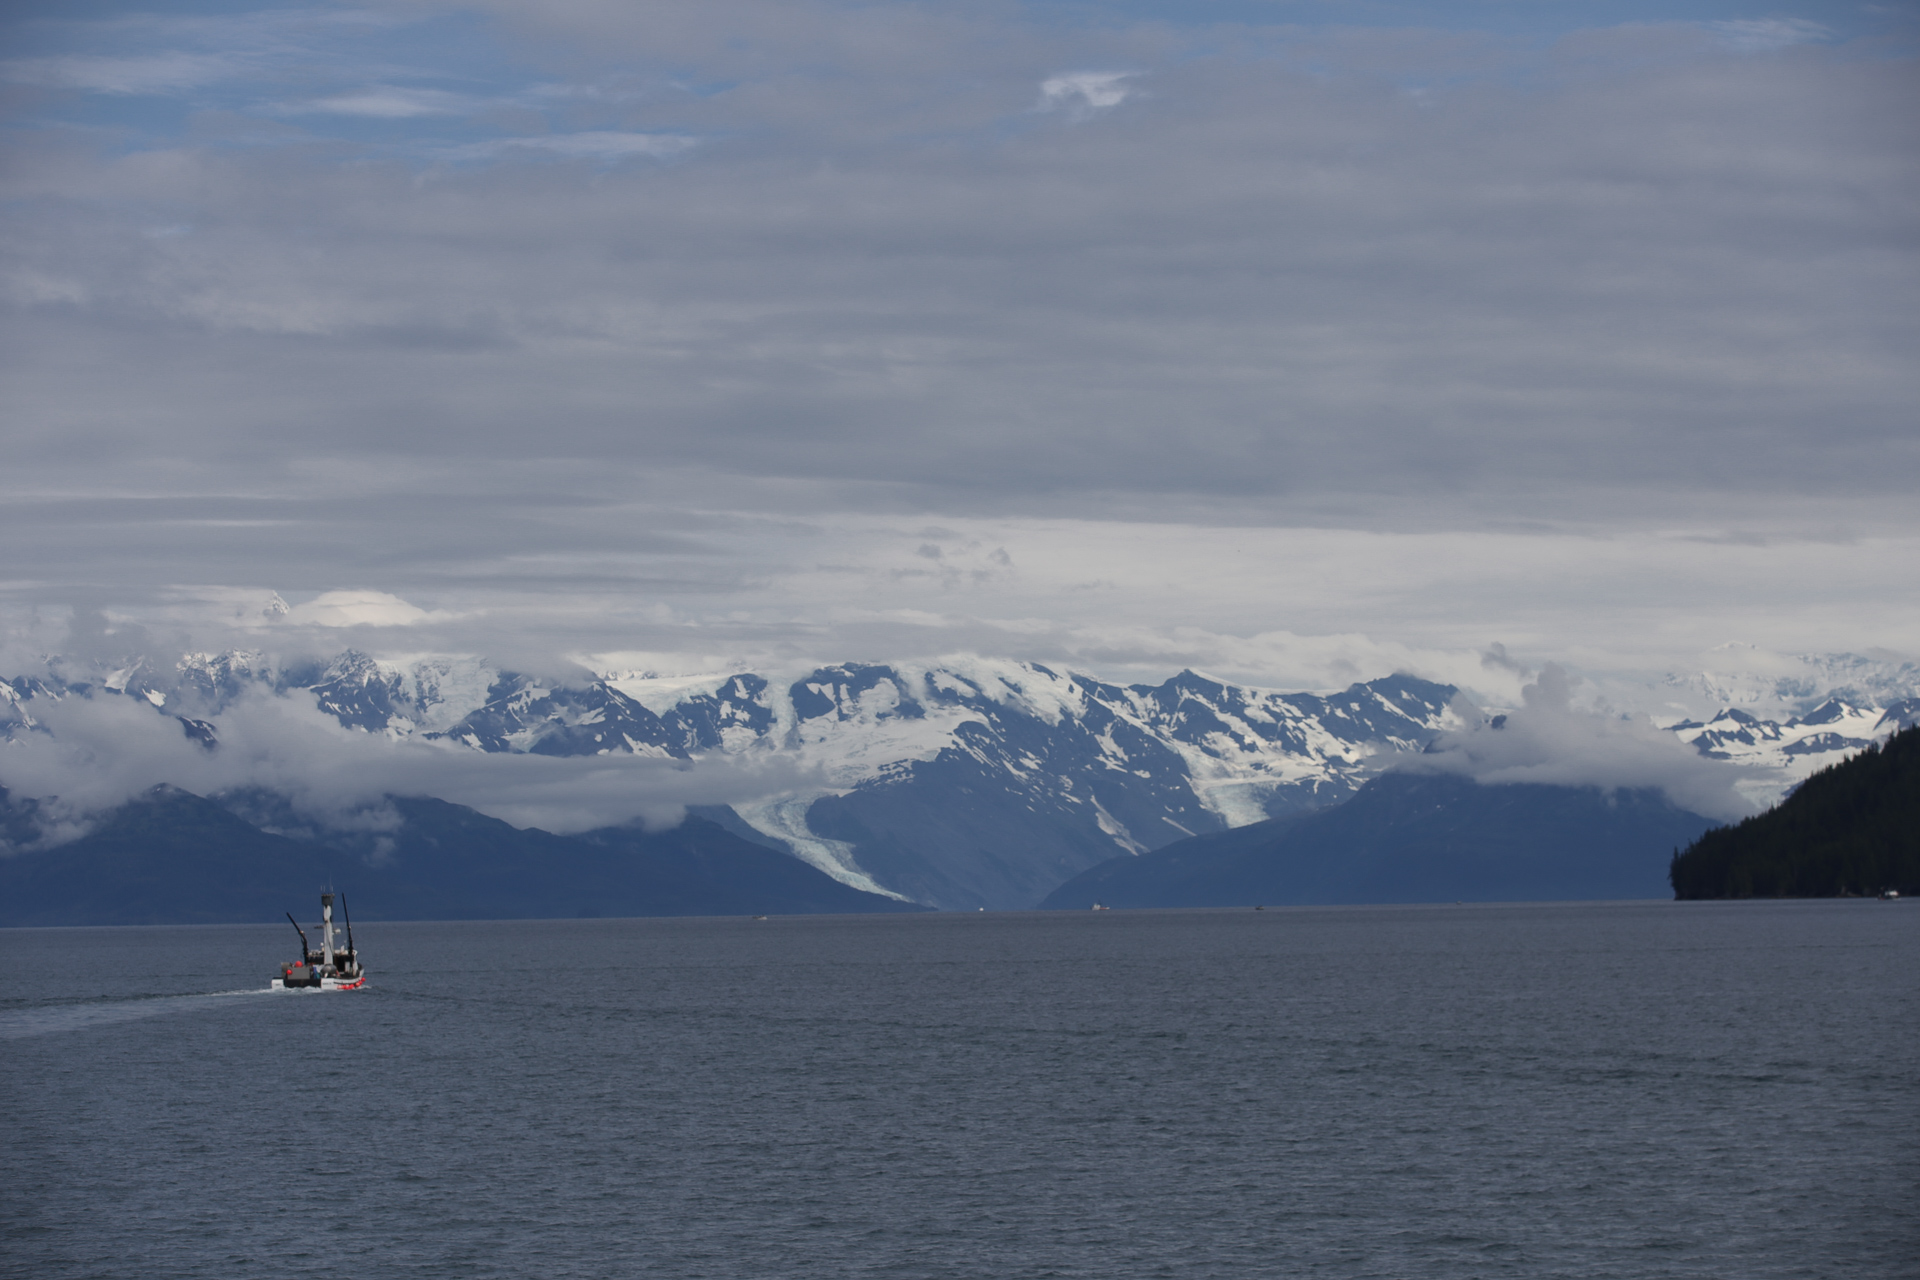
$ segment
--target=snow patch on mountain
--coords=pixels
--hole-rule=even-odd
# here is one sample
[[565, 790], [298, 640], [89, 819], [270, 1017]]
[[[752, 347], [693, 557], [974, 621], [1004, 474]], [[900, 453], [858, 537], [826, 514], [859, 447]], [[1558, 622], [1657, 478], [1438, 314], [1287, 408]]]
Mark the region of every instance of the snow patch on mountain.
[[[1111, 838], [1116, 845], [1125, 852], [1138, 856], [1151, 851], [1149, 847], [1135, 839], [1124, 823], [1113, 817], [1097, 797], [1089, 797], [1094, 810], [1096, 824], [1101, 832]], [[1187, 828], [1179, 827], [1183, 832]]]
[[644, 706], [656, 715], [664, 715], [682, 702], [698, 696], [718, 697], [726, 684], [741, 673], [701, 673], [664, 677], [651, 672], [614, 671], [603, 673], [600, 677], [607, 685]]
[[1034, 718], [1051, 727], [1084, 716], [1087, 704], [1086, 689], [1081, 681], [1037, 664], [958, 654], [912, 673], [930, 690], [960, 703], [970, 699], [985, 699]]
[[404, 700], [412, 707], [412, 721], [416, 731], [444, 732], [485, 704], [497, 673], [479, 656], [421, 654], [380, 660], [380, 669], [399, 681]]
[[982, 722], [981, 717], [960, 704], [928, 704], [916, 697], [908, 675], [883, 667], [841, 667], [817, 670], [772, 698], [780, 746], [797, 753], [803, 765], [818, 769], [836, 786], [851, 787], [872, 777], [891, 764], [931, 759], [954, 745], [961, 725]]

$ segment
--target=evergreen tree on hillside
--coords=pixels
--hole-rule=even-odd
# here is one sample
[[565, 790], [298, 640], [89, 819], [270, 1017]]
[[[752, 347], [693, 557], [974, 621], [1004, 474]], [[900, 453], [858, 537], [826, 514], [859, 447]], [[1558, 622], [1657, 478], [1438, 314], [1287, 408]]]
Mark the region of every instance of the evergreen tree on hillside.
[[1778, 806], [1738, 824], [1709, 831], [1673, 859], [1669, 875], [1677, 898], [1818, 897], [1878, 893], [1890, 887], [1908, 895], [1920, 890], [1920, 725], [1895, 734], [1882, 747], [1869, 749], [1812, 776]]

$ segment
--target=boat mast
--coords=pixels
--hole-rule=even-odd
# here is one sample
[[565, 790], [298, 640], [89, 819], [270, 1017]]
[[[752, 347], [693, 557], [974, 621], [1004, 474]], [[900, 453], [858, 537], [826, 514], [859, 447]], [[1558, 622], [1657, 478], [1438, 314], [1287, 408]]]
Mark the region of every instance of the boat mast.
[[323, 963], [330, 968], [334, 965], [334, 933], [332, 917], [334, 893], [328, 892], [321, 895], [323, 914], [321, 934], [323, 942]]
[[296, 929], [301, 941], [301, 961], [303, 965], [311, 962], [312, 957], [311, 950], [307, 937], [290, 912], [286, 916]]

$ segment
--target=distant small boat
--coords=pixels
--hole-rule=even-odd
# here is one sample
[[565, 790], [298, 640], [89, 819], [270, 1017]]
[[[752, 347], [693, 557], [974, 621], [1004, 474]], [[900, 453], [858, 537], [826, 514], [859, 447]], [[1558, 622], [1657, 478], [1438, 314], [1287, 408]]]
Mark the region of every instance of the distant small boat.
[[1894, 900], [1900, 898], [1900, 894], [1897, 890], [1889, 888], [1884, 890], [1878, 895], [1881, 900]]
[[1092, 904], [1091, 910], [1096, 911], [1105, 911], [1111, 909], [1103, 904], [1097, 903]]
[[333, 913], [335, 894], [330, 892], [321, 894], [322, 918], [320, 927], [321, 947], [310, 947], [306, 934], [291, 914], [286, 915], [300, 936], [303, 958], [300, 962], [283, 965], [279, 975], [271, 980], [270, 987], [274, 990], [355, 990], [364, 985], [367, 979], [354, 946], [344, 895], [340, 895], [343, 918], [346, 926], [346, 946], [336, 949]]

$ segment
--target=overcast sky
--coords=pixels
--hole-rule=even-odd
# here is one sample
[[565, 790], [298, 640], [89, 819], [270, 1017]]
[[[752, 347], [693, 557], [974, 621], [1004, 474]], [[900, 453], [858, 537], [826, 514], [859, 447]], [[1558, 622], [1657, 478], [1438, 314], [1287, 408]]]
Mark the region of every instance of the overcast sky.
[[158, 646], [214, 647], [259, 634], [269, 591], [296, 605], [281, 642], [681, 669], [980, 651], [1157, 679], [1187, 664], [1256, 683], [1321, 686], [1405, 666], [1462, 679], [1487, 643], [1582, 670], [1697, 665], [1710, 645], [1920, 652], [1920, 430], [1916, 430], [1916, 8], [1900, 3], [833, 3], [822, 1], [204, 4], [8, 6], [3, 28], [1, 618], [9, 667], [63, 642], [71, 610], [98, 610]]

